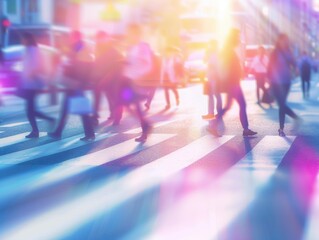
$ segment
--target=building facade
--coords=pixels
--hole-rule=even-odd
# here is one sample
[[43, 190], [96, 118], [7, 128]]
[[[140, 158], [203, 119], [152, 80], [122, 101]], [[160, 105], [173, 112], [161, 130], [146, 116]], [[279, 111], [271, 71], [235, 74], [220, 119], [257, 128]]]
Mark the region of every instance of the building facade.
[[53, 15], [52, 8], [55, 0], [0, 0], [1, 7], [0, 5], [2, 16], [8, 17], [12, 23], [17, 24], [41, 24], [46, 23], [50, 24], [53, 20]]

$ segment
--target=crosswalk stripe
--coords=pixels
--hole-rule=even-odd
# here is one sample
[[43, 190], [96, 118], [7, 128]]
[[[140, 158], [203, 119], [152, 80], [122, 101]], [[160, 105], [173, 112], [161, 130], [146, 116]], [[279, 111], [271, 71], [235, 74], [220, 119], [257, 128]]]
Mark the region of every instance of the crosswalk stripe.
[[[30, 192], [34, 190], [65, 179], [76, 175], [86, 171], [95, 166], [104, 164], [144, 150], [171, 138], [176, 135], [170, 134], [151, 134], [146, 144], [140, 145], [131, 139], [99, 151], [87, 154], [81, 157], [71, 159], [60, 165], [55, 167], [50, 166], [42, 168], [41, 171], [31, 172], [12, 177], [7, 179], [1, 180], [0, 189], [6, 193], [5, 196], [0, 197], [0, 202], [9, 198], [18, 192], [21, 194], [23, 191]], [[12, 186], [17, 184], [24, 187], [17, 189], [12, 189]], [[54, 152], [46, 152], [47, 155], [52, 155]], [[55, 153], [59, 151], [59, 149], [55, 149]], [[73, 167], [76, 166], [84, 166], [82, 167]]]
[[[184, 118], [178, 118], [176, 119], [168, 120], [161, 122], [155, 123], [153, 126], [153, 128], [157, 128], [163, 126], [179, 121], [183, 119]], [[136, 128], [123, 132], [126, 134], [137, 134], [141, 132], [141, 128], [139, 127], [140, 128]]]
[[[30, 132], [24, 132], [26, 133], [21, 133], [16, 135], [8, 136], [10, 137], [5, 137], [0, 139], [0, 147], [4, 147], [19, 143], [26, 142], [31, 140], [24, 137]], [[39, 134], [40, 138], [46, 136], [47, 133], [43, 132], [40, 132]], [[36, 140], [38, 140], [37, 138]]]
[[[159, 239], [180, 239], [191, 240], [193, 235], [200, 239], [219, 239], [218, 234], [222, 231], [238, 216], [240, 212], [247, 208], [266, 184], [274, 173], [295, 139], [295, 137], [290, 137], [284, 138], [277, 136], [266, 136], [242, 159], [238, 162], [216, 181], [209, 185], [182, 198], [180, 202], [175, 202], [175, 205], [170, 208], [163, 211], [157, 219], [157, 225], [154, 226], [154, 231], [144, 238], [138, 237], [142, 239], [154, 240]], [[207, 200], [205, 203], [201, 203], [196, 215], [191, 213], [193, 206], [189, 206], [203, 197], [204, 195]], [[179, 232], [181, 226], [173, 225], [176, 230], [167, 231], [167, 229], [172, 222], [181, 224], [184, 228]]]
[[[233, 138], [233, 136], [224, 136], [217, 139], [210, 136], [205, 136], [157, 160], [132, 171], [126, 175], [117, 179], [108, 181], [104, 183], [99, 183], [96, 189], [72, 201], [68, 202], [34, 218], [22, 224], [0, 234], [0, 238], [7, 239], [7, 240], [30, 236], [35, 240], [40, 239], [56, 239], [73, 230], [85, 223], [101, 212], [109, 211], [113, 207], [134, 196], [160, 183], [167, 178], [192, 164]], [[39, 229], [39, 223], [46, 223], [46, 229]], [[65, 221], [55, 221], [63, 215]]]
[[[18, 122], [2, 125], [0, 125], [0, 127], [6, 128], [20, 126], [25, 125], [30, 123], [27, 121], [20, 121], [22, 122]], [[40, 119], [39, 121], [41, 121]]]
[[[79, 134], [74, 136], [62, 139], [58, 141], [51, 142], [46, 144], [11, 153], [0, 156], [0, 164], [7, 164], [11, 165], [14, 164], [18, 164], [23, 162], [27, 162], [35, 158], [46, 157], [58, 153], [86, 145], [87, 143], [79, 140], [83, 134]], [[102, 139], [116, 135], [115, 133], [105, 133], [103, 134], [97, 135], [96, 140], [102, 140]], [[20, 133], [19, 135], [12, 136], [18, 139], [22, 137]], [[0, 169], [6, 166], [2, 165]]]
[[315, 184], [313, 192], [312, 197], [310, 208], [308, 212], [309, 212], [309, 216], [305, 227], [304, 235], [302, 239], [305, 240], [313, 240], [318, 239], [319, 233], [319, 227], [318, 229], [319, 223], [318, 215], [319, 211], [319, 173], [317, 173], [316, 183]]

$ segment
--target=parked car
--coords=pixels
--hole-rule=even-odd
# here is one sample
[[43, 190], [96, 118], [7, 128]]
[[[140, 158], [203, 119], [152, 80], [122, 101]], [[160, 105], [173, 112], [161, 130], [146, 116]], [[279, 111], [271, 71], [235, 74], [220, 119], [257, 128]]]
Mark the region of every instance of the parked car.
[[191, 41], [187, 43], [186, 48], [186, 56], [184, 64], [185, 75], [187, 80], [185, 81], [189, 82], [196, 81], [201, 81], [199, 82], [205, 81], [205, 80], [207, 73], [207, 67], [206, 54], [209, 44], [209, 40], [205, 39], [195, 41]]
[[1, 62], [0, 71], [0, 76], [1, 86], [5, 88], [11, 87], [15, 88], [19, 86], [20, 78], [22, 70], [22, 61], [23, 57], [24, 47], [21, 43], [21, 36], [24, 32], [28, 32], [32, 34], [38, 42], [43, 61], [44, 70], [47, 76], [54, 74], [54, 62], [56, 59], [58, 53], [57, 49], [58, 45], [62, 40], [67, 38], [70, 32], [69, 28], [60, 27], [49, 25], [11, 25], [8, 29], [3, 39], [3, 42], [0, 53]]
[[255, 78], [251, 75], [253, 74], [250, 72], [251, 67], [254, 57], [258, 55], [258, 51], [260, 46], [262, 46], [265, 48], [266, 52], [267, 55], [269, 56], [274, 47], [273, 45], [246, 45], [244, 55], [244, 72], [246, 77], [250, 79], [251, 78]]

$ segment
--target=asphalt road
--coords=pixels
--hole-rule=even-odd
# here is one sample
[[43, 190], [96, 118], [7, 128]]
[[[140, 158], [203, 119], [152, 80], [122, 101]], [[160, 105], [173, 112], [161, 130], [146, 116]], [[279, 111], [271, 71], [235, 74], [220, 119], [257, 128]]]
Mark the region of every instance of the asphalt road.
[[[172, 108], [165, 111], [164, 93], [159, 90], [147, 115], [154, 128], [146, 144], [138, 144], [134, 140], [141, 132], [136, 119], [127, 113], [118, 128], [111, 128], [106, 121], [108, 112], [105, 101], [101, 117], [101, 125], [97, 130], [97, 140], [88, 144], [78, 140], [84, 135], [79, 116], [70, 116], [61, 141], [55, 141], [45, 135], [54, 128], [48, 124], [39, 120], [41, 136], [38, 140], [28, 140], [24, 138], [30, 129], [24, 113], [24, 104], [22, 100], [11, 96], [3, 96], [4, 105], [1, 109], [0, 118], [0, 239], [95, 239], [139, 239], [242, 240], [296, 239], [314, 240], [319, 239], [318, 221], [319, 217], [319, 187], [318, 182], [319, 158], [318, 103], [319, 89], [314, 78], [310, 100], [302, 100], [299, 81], [295, 81], [289, 97], [289, 104], [304, 120], [297, 130], [292, 120], [287, 118], [286, 138], [277, 136], [278, 124], [278, 110], [276, 104], [270, 106], [256, 104], [254, 81], [243, 81], [250, 128], [258, 132], [257, 137], [243, 139], [237, 104], [228, 112], [220, 129], [224, 136], [216, 139], [206, 131], [207, 122], [200, 118], [207, 110], [207, 97], [202, 95], [202, 86], [194, 85], [180, 90], [181, 105], [176, 108], [172, 97]], [[40, 109], [57, 118], [60, 106], [48, 106], [48, 96], [44, 95], [39, 98]]]

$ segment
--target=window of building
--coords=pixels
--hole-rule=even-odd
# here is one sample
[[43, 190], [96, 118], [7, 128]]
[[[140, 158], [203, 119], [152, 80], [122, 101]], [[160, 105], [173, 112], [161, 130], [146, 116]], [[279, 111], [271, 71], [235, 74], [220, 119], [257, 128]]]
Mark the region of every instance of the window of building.
[[17, 10], [18, 6], [17, 0], [6, 0], [7, 12], [9, 14], [17, 14]]

